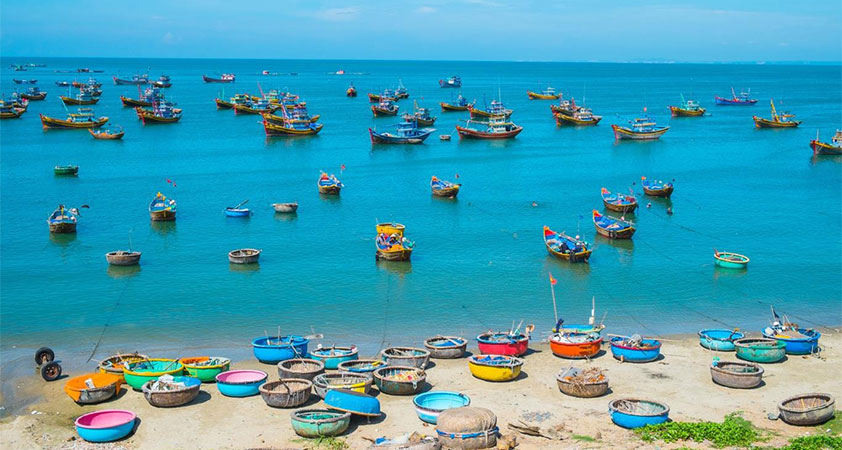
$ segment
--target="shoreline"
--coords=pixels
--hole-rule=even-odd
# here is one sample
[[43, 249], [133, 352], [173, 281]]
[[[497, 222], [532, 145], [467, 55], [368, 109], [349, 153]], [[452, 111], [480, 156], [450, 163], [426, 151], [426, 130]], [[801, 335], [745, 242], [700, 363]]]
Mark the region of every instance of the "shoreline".
[[[814, 431], [814, 427], [795, 427], [765, 418], [783, 398], [803, 392], [827, 392], [842, 399], [842, 386], [838, 382], [838, 373], [842, 372], [842, 334], [832, 329], [823, 331], [821, 356], [789, 356], [781, 363], [762, 365], [766, 372], [761, 387], [744, 391], [725, 388], [711, 383], [708, 367], [713, 355], [725, 360], [736, 359], [733, 353], [714, 354], [698, 345], [698, 335], [686, 334], [663, 337], [662, 359], [644, 364], [621, 363], [612, 358], [607, 346], [591, 361], [566, 360], [553, 356], [546, 342], [531, 342], [521, 377], [511, 382], [493, 383], [475, 379], [470, 375], [466, 359], [434, 360], [427, 372], [428, 389], [460, 391], [471, 397], [473, 406], [485, 407], [497, 413], [501, 434], [513, 434], [506, 424], [538, 416], [542, 422], [529, 424], [543, 427], [564, 425], [566, 440], [553, 442], [553, 448], [580, 444], [592, 448], [654, 448], [627, 431], [612, 424], [607, 413], [608, 401], [621, 397], [641, 397], [665, 402], [671, 408], [670, 419], [677, 421], [722, 421], [725, 415], [739, 411], [756, 426], [776, 433], [769, 443], [783, 444], [789, 438]], [[131, 391], [101, 405], [77, 406], [63, 392], [63, 380], [47, 384], [34, 374], [7, 380], [8, 362], [4, 366], [4, 383], [12, 382], [17, 398], [29, 397], [29, 401], [0, 421], [0, 444], [5, 448], [59, 448], [75, 434], [71, 421], [85, 412], [109, 408], [129, 409], [137, 413], [142, 422], [133, 435], [114, 444], [128, 448], [191, 448], [301, 447], [289, 424], [290, 409], [268, 408], [259, 396], [239, 399], [221, 396], [213, 384], [204, 384], [202, 390], [208, 393], [190, 404], [175, 409], [161, 409], [150, 406], [140, 393]], [[351, 448], [365, 448], [370, 444], [363, 437], [393, 437], [414, 431], [434, 435], [434, 427], [426, 426], [416, 417], [410, 396], [405, 397], [377, 394], [385, 417], [368, 423], [355, 417], [348, 432], [342, 436]], [[571, 365], [575, 367], [600, 367], [607, 370], [610, 389], [607, 395], [591, 399], [572, 398], [560, 393], [554, 380], [557, 373]], [[264, 370], [272, 381], [278, 377], [276, 366], [256, 362], [248, 347], [249, 357], [234, 360], [231, 368]], [[547, 440], [517, 435], [520, 449], [546, 448]], [[184, 436], [183, 430], [213, 428], [214, 434]], [[65, 373], [70, 376], [81, 374], [69, 360], [65, 360]], [[304, 407], [317, 407], [324, 404], [311, 399]], [[574, 435], [590, 437], [594, 442], [579, 442]], [[470, 339], [468, 351], [476, 353], [476, 344]], [[373, 352], [361, 350], [361, 358], [371, 357]], [[155, 349], [155, 356], [175, 356]], [[5, 392], [2, 399], [4, 408], [8, 399]], [[677, 443], [706, 448], [693, 443]]]

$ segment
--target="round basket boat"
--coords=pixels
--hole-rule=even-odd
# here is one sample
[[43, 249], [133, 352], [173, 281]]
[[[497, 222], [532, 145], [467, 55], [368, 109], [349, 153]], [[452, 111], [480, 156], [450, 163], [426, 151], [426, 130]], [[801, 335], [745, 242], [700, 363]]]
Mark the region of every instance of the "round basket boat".
[[[78, 404], [94, 404], [103, 402], [110, 399], [118, 394], [124, 381], [122, 374], [118, 375], [107, 373], [91, 373], [75, 377], [68, 380], [64, 387], [66, 394]], [[88, 386], [89, 380], [93, 387]]]
[[436, 424], [439, 414], [448, 409], [469, 406], [471, 402], [470, 398], [466, 395], [458, 392], [442, 391], [433, 391], [420, 394], [413, 398], [413, 402], [417, 414], [420, 419], [427, 423]]
[[319, 397], [323, 399], [329, 390], [334, 389], [347, 389], [362, 393], [367, 393], [373, 382], [372, 376], [368, 374], [334, 373], [324, 373], [316, 376], [313, 381], [314, 390]]
[[130, 266], [139, 264], [139, 261], [141, 257], [141, 252], [126, 251], [120, 250], [106, 253], [106, 259], [108, 263], [112, 265], [123, 266]]
[[479, 351], [483, 354], [500, 355], [519, 356], [524, 354], [528, 351], [529, 337], [525, 334], [512, 334], [508, 332], [488, 332], [478, 335], [477, 339]]
[[303, 409], [291, 413], [291, 421], [292, 427], [296, 434], [303, 437], [308, 438], [330, 437], [340, 435], [346, 431], [350, 423], [351, 414], [346, 412], [329, 409]]
[[737, 357], [747, 361], [761, 363], [773, 363], [781, 361], [786, 357], [785, 351], [786, 343], [774, 339], [764, 338], [743, 338], [734, 342]]
[[549, 339], [549, 342], [552, 353], [556, 356], [568, 359], [587, 359], [596, 355], [600, 352], [603, 339], [598, 333], [561, 332], [552, 334]]
[[322, 361], [306, 359], [291, 359], [282, 361], [277, 364], [279, 377], [282, 379], [291, 378], [303, 379], [311, 381], [318, 375], [324, 373], [325, 369], [324, 363]]
[[265, 383], [268, 377], [267, 373], [257, 370], [231, 370], [217, 375], [216, 379], [219, 392], [225, 396], [234, 397], [245, 397], [259, 394], [259, 386]]
[[748, 389], [756, 387], [761, 383], [764, 369], [757, 364], [732, 361], [714, 361], [710, 368], [712, 380], [715, 383], [726, 387], [742, 389]]
[[391, 347], [382, 350], [381, 357], [386, 364], [392, 366], [409, 366], [424, 369], [429, 361], [430, 356], [430, 352], [424, 349], [408, 347]]
[[315, 349], [311, 351], [309, 357], [314, 360], [323, 361], [325, 369], [337, 369], [339, 364], [342, 362], [354, 360], [358, 359], [358, 350], [356, 346], [344, 347], [333, 346], [331, 347], [323, 347]]
[[489, 448], [496, 446], [497, 435], [498, 431], [496, 415], [488, 409], [467, 406], [462, 408], [449, 409], [440, 414], [437, 421], [436, 432], [443, 447], [450, 449], [468, 450]]
[[614, 400], [609, 403], [609, 412], [614, 423], [622, 428], [633, 429], [643, 427], [647, 425], [654, 425], [666, 422], [668, 420], [669, 408], [666, 404], [652, 401], [633, 398], [622, 398]]
[[137, 418], [134, 412], [124, 410], [102, 410], [85, 414], [76, 419], [75, 424], [76, 431], [84, 441], [99, 443], [116, 441], [128, 435], [133, 431]]
[[143, 386], [142, 390], [147, 401], [150, 405], [158, 407], [175, 407], [184, 405], [194, 400], [200, 391], [201, 381], [197, 378], [185, 376], [176, 376], [169, 380], [160, 379], [146, 382]]
[[513, 356], [495, 355], [473, 355], [468, 359], [470, 372], [475, 377], [486, 381], [501, 382], [514, 380], [520, 375], [524, 360]]
[[282, 336], [260, 337], [252, 340], [253, 352], [256, 359], [263, 363], [277, 364], [278, 362], [295, 358], [303, 358], [306, 354], [309, 340], [303, 337], [294, 335], [286, 335]]
[[592, 373], [588, 371], [584, 371], [578, 368], [570, 368], [560, 372], [557, 376], [557, 384], [561, 392], [574, 397], [585, 398], [590, 398], [602, 396], [607, 392], [609, 385], [608, 378], [598, 369]]
[[174, 359], [148, 359], [127, 364], [126, 369], [124, 369], [124, 375], [126, 383], [136, 390], [141, 391], [144, 384], [149, 381], [154, 381], [159, 377], [165, 375], [177, 375], [183, 372], [183, 365]]
[[466, 351], [467, 344], [467, 340], [461, 337], [449, 336], [436, 336], [425, 340], [424, 345], [429, 352], [431, 357], [437, 359], [455, 359], [463, 357]]
[[339, 364], [337, 368], [339, 371], [360, 374], [369, 374], [380, 368], [385, 367], [386, 363], [382, 360], [366, 359], [360, 359], [356, 360], [346, 361]]
[[181, 358], [180, 361], [184, 367], [189, 376], [196, 378], [203, 382], [215, 382], [215, 376], [230, 369], [230, 359], [222, 357], [213, 357], [203, 356], [199, 357]]
[[313, 384], [310, 380], [298, 378], [287, 378], [276, 381], [265, 383], [259, 387], [259, 391], [265, 403], [270, 407], [283, 408], [288, 408], [297, 407], [305, 403], [309, 400], [311, 393]]
[[410, 395], [415, 394], [423, 388], [426, 378], [426, 374], [424, 370], [416, 367], [402, 366], [388, 366], [375, 370], [373, 373], [374, 381], [379, 390], [385, 394], [396, 395]]
[[260, 254], [262, 250], [247, 248], [243, 249], [238, 249], [230, 251], [228, 255], [229, 262], [235, 264], [248, 264], [257, 263], [259, 259]]
[[350, 413], [353, 415], [358, 415], [368, 417], [377, 417], [381, 415], [380, 404], [379, 400], [371, 395], [346, 389], [330, 389], [327, 393], [324, 399], [325, 404], [334, 409]]
[[126, 365], [130, 363], [141, 361], [150, 359], [147, 355], [140, 354], [135, 352], [136, 353], [124, 354], [117, 354], [109, 357], [99, 363], [98, 367], [99, 373], [106, 373], [119, 376], [124, 382], [124, 370]]
[[735, 351], [734, 341], [745, 337], [744, 333], [739, 332], [735, 330], [721, 329], [703, 329], [698, 332], [699, 336], [700, 345], [705, 348], [717, 351]]
[[824, 393], [809, 393], [790, 397], [781, 402], [778, 406], [780, 413], [780, 418], [787, 423], [792, 425], [807, 426], [821, 424], [833, 418], [835, 407], [835, 400], [832, 395]]

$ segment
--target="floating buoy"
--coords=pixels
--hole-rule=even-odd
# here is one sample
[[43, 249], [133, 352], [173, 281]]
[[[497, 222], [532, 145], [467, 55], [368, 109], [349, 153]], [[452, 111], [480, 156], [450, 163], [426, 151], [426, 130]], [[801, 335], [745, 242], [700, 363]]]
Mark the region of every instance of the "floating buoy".
[[450, 141], [451, 139], [451, 135], [440, 135], [440, 140], [445, 141]]

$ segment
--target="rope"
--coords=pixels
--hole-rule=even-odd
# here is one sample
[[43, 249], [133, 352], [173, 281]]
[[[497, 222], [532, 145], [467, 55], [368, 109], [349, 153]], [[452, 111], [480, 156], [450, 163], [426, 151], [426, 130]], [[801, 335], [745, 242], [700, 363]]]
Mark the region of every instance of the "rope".
[[131, 283], [131, 277], [129, 277], [124, 285], [122, 290], [115, 303], [109, 315], [108, 320], [103, 326], [102, 332], [89, 357], [86, 361], [86, 363], [90, 362], [97, 351], [103, 339], [110, 322], [118, 308], [122, 299], [124, 296], [128, 287]]

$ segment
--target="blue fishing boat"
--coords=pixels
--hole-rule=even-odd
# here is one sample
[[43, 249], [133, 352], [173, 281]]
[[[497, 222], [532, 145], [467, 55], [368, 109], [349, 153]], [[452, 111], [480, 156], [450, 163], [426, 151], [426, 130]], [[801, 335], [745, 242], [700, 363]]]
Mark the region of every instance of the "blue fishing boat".
[[115, 85], [139, 85], [148, 84], [149, 80], [148, 74], [133, 74], [130, 79], [122, 79], [115, 76], [112, 77]]
[[439, 80], [439, 84], [441, 88], [459, 88], [463, 85], [460, 77], [454, 75], [446, 79]]
[[624, 362], [644, 363], [656, 360], [660, 356], [661, 342], [653, 339], [644, 339], [637, 335], [630, 336], [615, 336], [610, 339], [611, 351], [614, 358]]
[[757, 100], [750, 97], [750, 90], [741, 92], [738, 96], [735, 92], [734, 87], [731, 88], [732, 94], [732, 98], [726, 98], [715, 96], [715, 105], [738, 105], [743, 106], [756, 104]]
[[329, 175], [323, 172], [322, 172], [319, 179], [317, 184], [318, 188], [320, 194], [331, 195], [339, 195], [340, 191], [344, 186], [338, 178], [334, 174]]
[[669, 407], [665, 404], [653, 401], [631, 398], [623, 398], [614, 400], [609, 403], [609, 412], [614, 423], [619, 426], [624, 428], [631, 429], [640, 428], [649, 425], [654, 425], [667, 422], [669, 414]]
[[241, 207], [249, 201], [245, 200], [233, 207], [226, 207], [225, 212], [226, 217], [248, 217], [251, 215], [251, 211], [247, 208], [243, 208]]
[[332, 347], [322, 347], [312, 350], [309, 355], [310, 358], [324, 363], [324, 368], [327, 369], [336, 370], [340, 363], [359, 359], [358, 358], [358, 350], [356, 346], [344, 347], [330, 346]]
[[334, 409], [356, 415], [367, 417], [377, 417], [381, 415], [380, 401], [376, 398], [370, 395], [350, 389], [338, 388], [340, 389], [330, 389], [325, 395], [324, 400], [325, 404]]
[[665, 182], [658, 180], [649, 180], [644, 175], [641, 179], [641, 183], [645, 194], [650, 196], [659, 197], [664, 197], [669, 198], [674, 190], [673, 183]]
[[592, 252], [590, 245], [585, 241], [581, 239], [569, 236], [562, 232], [556, 232], [544, 225], [543, 230], [545, 245], [550, 255], [572, 262], [587, 262]]
[[698, 332], [699, 336], [700, 345], [705, 348], [717, 351], [726, 351], [728, 352], [735, 351], [734, 341], [744, 338], [746, 336], [737, 330], [719, 329], [703, 329]]
[[47, 221], [50, 233], [75, 233], [78, 220], [78, 210], [74, 208], [67, 209], [64, 205], [59, 205], [48, 218]]
[[372, 144], [419, 144], [425, 141], [435, 129], [431, 128], [418, 128], [416, 120], [405, 120], [394, 126], [396, 127], [395, 133], [385, 132], [377, 132], [376, 129], [369, 128], [370, 137]]
[[35, 79], [13, 79], [13, 82], [16, 84], [37, 84], [37, 80]]
[[639, 205], [636, 199], [633, 195], [627, 195], [620, 193], [613, 193], [603, 187], [601, 190], [601, 195], [606, 209], [618, 212], [627, 213], [633, 213]]
[[593, 210], [593, 220], [597, 233], [611, 239], [631, 239], [636, 230], [633, 223], [625, 220], [612, 218], [608, 216], [600, 214], [597, 210]]
[[731, 252], [720, 252], [714, 248], [715, 265], [719, 267], [731, 269], [746, 269], [750, 260], [747, 256]]
[[407, 88], [403, 85], [401, 80], [399, 80], [399, 84], [397, 88], [395, 89], [394, 94], [395, 99], [399, 100], [409, 98], [409, 94]]
[[162, 193], [158, 192], [149, 205], [148, 210], [152, 221], [175, 221], [177, 209], [176, 201], [163, 195]]
[[417, 395], [413, 399], [413, 403], [418, 417], [424, 422], [436, 425], [439, 414], [448, 409], [469, 406], [471, 402], [470, 398], [466, 395], [461, 393], [448, 391], [431, 391]]
[[772, 307], [773, 320], [771, 326], [765, 328], [761, 331], [764, 337], [777, 340], [785, 344], [785, 350], [786, 354], [801, 355], [813, 354], [819, 351], [818, 343], [821, 333], [813, 329], [800, 328], [797, 324], [789, 322], [788, 318], [784, 314], [784, 320], [780, 318]]
[[476, 108], [473, 104], [468, 106], [470, 113], [472, 119], [479, 119], [497, 117], [501, 116], [508, 119], [513, 114], [513, 110], [505, 107], [502, 101], [494, 99], [483, 109]]
[[291, 335], [286, 335], [287, 336], [260, 337], [252, 340], [253, 351], [255, 358], [264, 363], [275, 364], [282, 361], [294, 358], [304, 358], [307, 353], [307, 348], [309, 341], [306, 337]]

